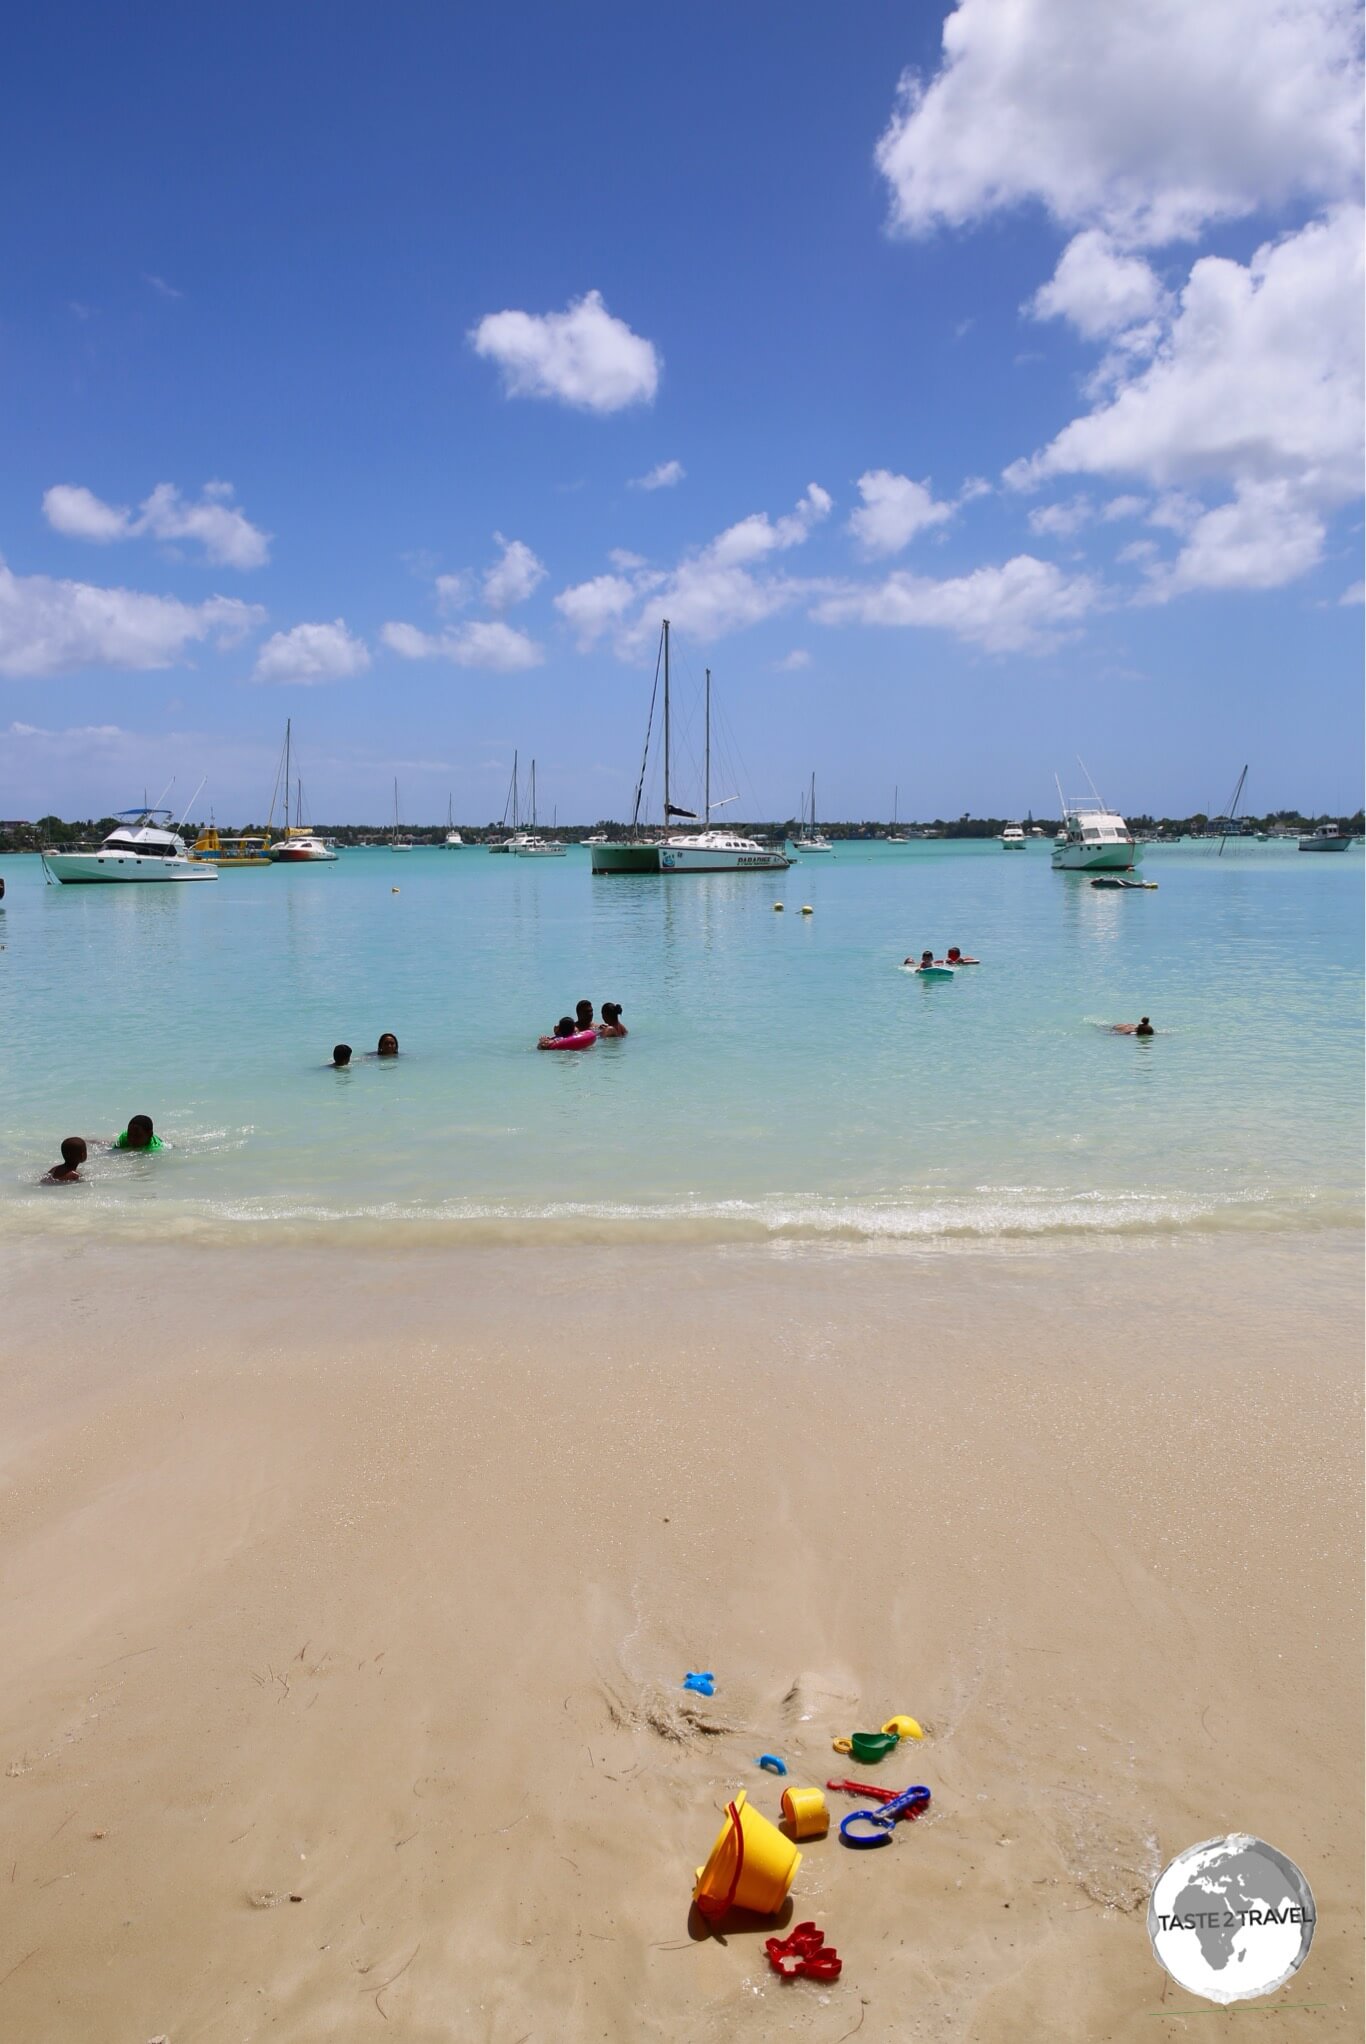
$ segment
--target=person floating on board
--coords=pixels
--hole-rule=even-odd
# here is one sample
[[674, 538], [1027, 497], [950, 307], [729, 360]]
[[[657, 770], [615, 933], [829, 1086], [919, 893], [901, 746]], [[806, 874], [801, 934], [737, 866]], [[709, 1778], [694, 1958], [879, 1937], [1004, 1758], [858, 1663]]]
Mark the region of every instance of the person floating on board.
[[112, 1147], [116, 1150], [135, 1152], [160, 1152], [164, 1147], [162, 1140], [155, 1135], [151, 1117], [143, 1114], [131, 1117], [125, 1130], [115, 1138]]
[[946, 955], [946, 963], [952, 966], [965, 965], [975, 965], [981, 962], [977, 958], [964, 955], [958, 946], [950, 946]]
[[69, 1137], [62, 1140], [60, 1147], [62, 1162], [54, 1166], [39, 1182], [43, 1184], [64, 1184], [80, 1182], [79, 1166], [87, 1160], [88, 1148], [85, 1139], [80, 1137]]
[[1112, 1033], [1128, 1035], [1139, 1037], [1151, 1037], [1156, 1033], [1146, 1014], [1136, 1023], [1123, 1023], [1112, 1026]]

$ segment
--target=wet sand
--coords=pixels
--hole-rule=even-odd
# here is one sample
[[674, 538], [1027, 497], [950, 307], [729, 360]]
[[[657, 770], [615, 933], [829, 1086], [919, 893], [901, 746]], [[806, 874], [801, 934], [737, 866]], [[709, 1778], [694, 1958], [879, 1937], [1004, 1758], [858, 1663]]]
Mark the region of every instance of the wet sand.
[[[33, 2044], [337, 2040], [814, 2039], [1070, 2040], [1207, 2038], [1219, 2016], [1163, 1979], [1143, 1926], [1150, 1880], [1171, 1853], [1229, 1828], [1256, 1831], [1299, 1862], [1315, 1891], [1319, 1923], [1309, 1962], [1274, 2002], [1277, 2039], [1352, 2037], [1361, 2031], [1360, 1250], [1355, 1242], [1305, 1235], [861, 1254], [771, 1250], [208, 1251], [30, 1243], [10, 1253], [0, 1303], [1, 2035]], [[689, 1918], [690, 1884], [737, 1786], [776, 1816], [779, 1787], [753, 1761], [775, 1749], [802, 1783], [852, 1771], [829, 1741], [901, 1711], [928, 1732], [877, 1775], [931, 1786], [932, 1810], [877, 1854], [807, 1846], [792, 1917], [814, 1916], [845, 1960], [838, 1984], [777, 1981], [752, 1921], [707, 1938]], [[710, 1703], [679, 1688], [690, 1668], [717, 1672]]]

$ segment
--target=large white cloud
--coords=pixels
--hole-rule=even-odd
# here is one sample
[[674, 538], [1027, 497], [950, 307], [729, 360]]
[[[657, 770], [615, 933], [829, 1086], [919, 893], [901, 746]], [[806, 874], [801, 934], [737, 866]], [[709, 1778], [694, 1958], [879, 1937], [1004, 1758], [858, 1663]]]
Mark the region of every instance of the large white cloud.
[[[1154, 510], [1152, 522], [1188, 532], [1203, 518], [1199, 543], [1189, 542], [1168, 588], [1277, 586], [1313, 565], [1324, 535], [1321, 513], [1354, 499], [1361, 487], [1363, 406], [1366, 402], [1361, 315], [1365, 271], [1362, 210], [1344, 206], [1257, 251], [1246, 266], [1221, 256], [1198, 259], [1150, 358], [1113, 370], [1107, 395], [1092, 411], [1068, 424], [1041, 452], [1007, 470], [1007, 481], [1026, 490], [1061, 474], [1138, 478], [1175, 494]], [[1182, 491], [1232, 490], [1231, 502], [1211, 508], [1181, 498]]]
[[65, 536], [106, 544], [147, 535], [169, 542], [192, 541], [202, 546], [209, 561], [247, 571], [267, 563], [270, 535], [255, 526], [232, 501], [232, 485], [219, 481], [206, 484], [198, 501], [186, 500], [172, 483], [159, 483], [134, 513], [129, 507], [107, 504], [83, 485], [55, 484], [44, 494], [43, 509], [49, 525]]
[[603, 574], [561, 591], [554, 599], [555, 607], [573, 628], [579, 651], [588, 650], [629, 613], [637, 601], [640, 584], [633, 574]]
[[272, 635], [260, 650], [252, 676], [257, 682], [309, 686], [350, 679], [370, 668], [370, 655], [365, 643], [351, 633], [341, 617], [329, 622], [306, 622]]
[[877, 162], [890, 187], [892, 225], [909, 233], [969, 222], [1025, 201], [1038, 201], [1064, 225], [1103, 227], [1124, 242], [1159, 244], [1198, 233], [1203, 225], [1300, 198], [1336, 200], [1359, 189], [1360, 27], [1356, 0], [1153, 0], [1122, 8], [1110, 0], [961, 0], [943, 26], [943, 63], [930, 81], [905, 73], [896, 110], [877, 148]]
[[849, 528], [867, 555], [891, 555], [903, 549], [918, 532], [947, 521], [954, 515], [954, 504], [935, 500], [928, 479], [922, 484], [884, 469], [863, 473], [856, 484], [864, 503], [850, 515]]
[[520, 540], [506, 540], [501, 533], [495, 533], [495, 539], [502, 549], [499, 560], [486, 572], [483, 585], [484, 598], [489, 607], [497, 611], [508, 609], [528, 599], [546, 576], [545, 566], [530, 547]]
[[477, 353], [499, 364], [507, 395], [556, 399], [575, 407], [603, 414], [653, 400], [659, 383], [660, 363], [655, 346], [609, 312], [599, 292], [592, 290], [562, 311], [538, 315], [510, 309], [484, 316], [468, 336]]
[[458, 667], [501, 673], [515, 673], [539, 665], [544, 658], [541, 647], [527, 635], [499, 620], [475, 620], [464, 624], [449, 626], [434, 635], [401, 620], [384, 624], [379, 637], [389, 649], [407, 660], [443, 659]]
[[148, 671], [168, 667], [184, 655], [188, 645], [210, 638], [221, 644], [234, 643], [265, 620], [260, 607], [217, 596], [197, 605], [119, 587], [103, 587], [42, 576], [17, 576], [0, 560], [0, 673], [11, 678], [38, 678], [99, 666]]
[[1090, 577], [1067, 575], [1054, 564], [1021, 554], [1001, 565], [984, 566], [958, 576], [935, 580], [898, 569], [876, 584], [849, 584], [822, 597], [811, 614], [822, 623], [939, 628], [991, 652], [1042, 651], [1053, 645], [1099, 601], [1099, 592]]

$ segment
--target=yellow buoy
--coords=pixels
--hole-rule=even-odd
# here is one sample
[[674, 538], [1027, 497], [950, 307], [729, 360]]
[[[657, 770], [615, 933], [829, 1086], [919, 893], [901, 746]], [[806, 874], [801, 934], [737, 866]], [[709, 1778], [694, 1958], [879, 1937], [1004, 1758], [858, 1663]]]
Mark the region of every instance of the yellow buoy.
[[773, 905], [774, 912], [782, 912], [784, 908], [784, 904], [781, 902], [775, 902]]
[[813, 909], [811, 905], [803, 905], [800, 912], [804, 916], [809, 916], [813, 914]]

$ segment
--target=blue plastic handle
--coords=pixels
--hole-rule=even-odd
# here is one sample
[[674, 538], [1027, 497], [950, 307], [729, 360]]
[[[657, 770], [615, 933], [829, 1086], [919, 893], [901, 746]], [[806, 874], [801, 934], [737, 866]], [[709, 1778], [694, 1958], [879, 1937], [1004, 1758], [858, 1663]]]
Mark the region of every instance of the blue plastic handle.
[[780, 1757], [772, 1753], [764, 1753], [757, 1757], [756, 1765], [765, 1770], [780, 1776], [786, 1776], [788, 1772], [786, 1764]]

